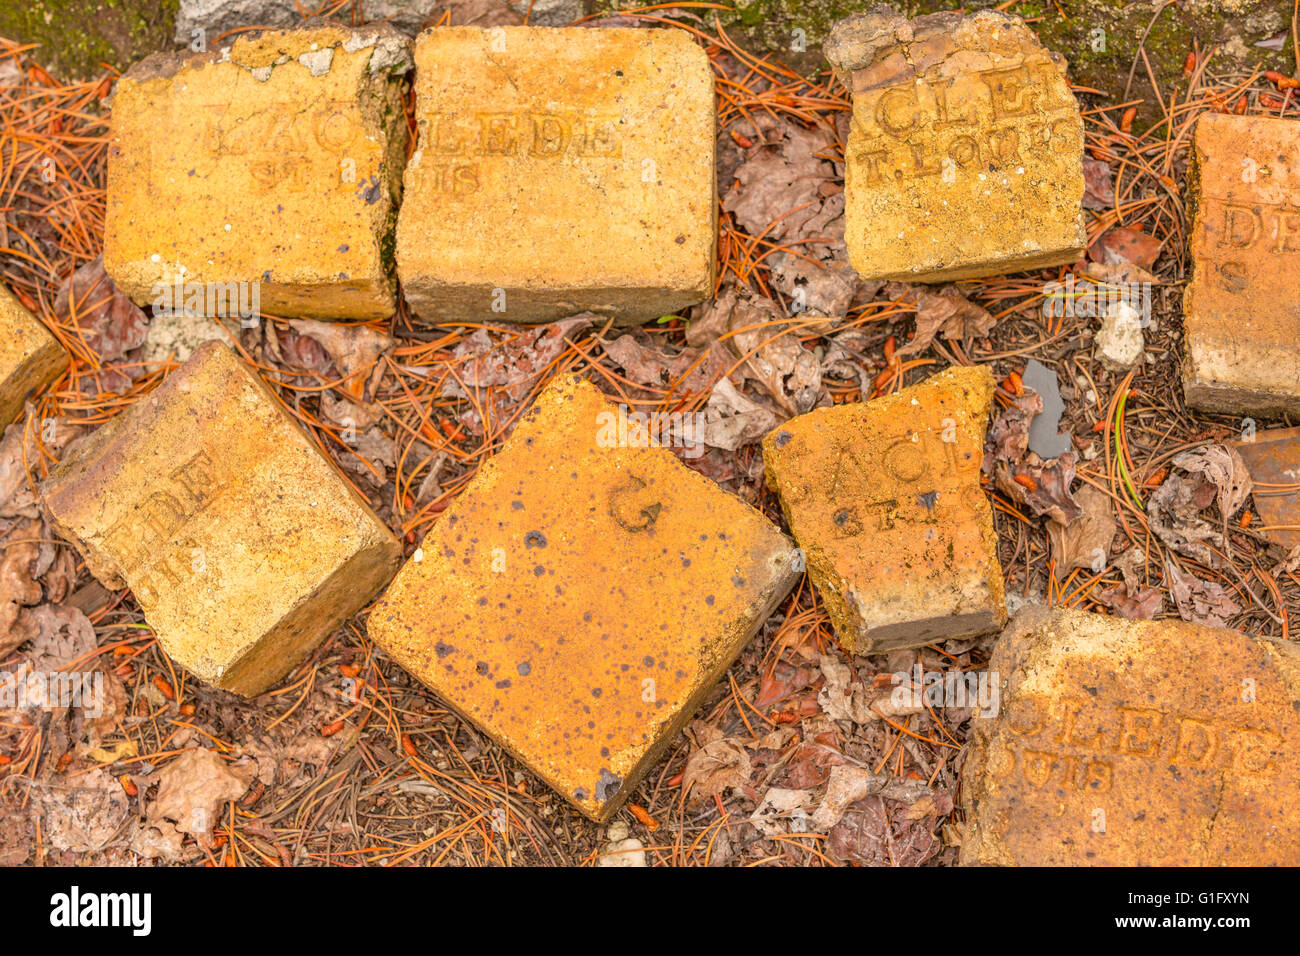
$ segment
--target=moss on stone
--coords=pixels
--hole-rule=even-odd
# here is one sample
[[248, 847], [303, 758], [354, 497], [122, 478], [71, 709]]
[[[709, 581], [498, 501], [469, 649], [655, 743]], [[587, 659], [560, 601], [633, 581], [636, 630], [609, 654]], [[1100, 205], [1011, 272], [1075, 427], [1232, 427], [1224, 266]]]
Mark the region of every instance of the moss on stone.
[[149, 53], [172, 48], [172, 36], [179, 0], [15, 0], [0, 4], [0, 35], [24, 43], [40, 43], [40, 48], [33, 53], [33, 58], [48, 69], [64, 78], [88, 78], [103, 72], [102, 62], [121, 70]]
[[[1254, 47], [1258, 41], [1289, 26], [1292, 8], [1290, 0], [1192, 0], [1160, 10], [1161, 0], [1026, 0], [1007, 9], [1027, 19], [1044, 44], [1066, 57], [1074, 84], [1106, 92], [1113, 102], [1121, 102], [1144, 33], [1147, 37], [1144, 47], [1164, 101], [1174, 89], [1185, 89], [1182, 67], [1195, 39], [1204, 51], [1216, 46], [1215, 65], [1254, 66], [1294, 74], [1296, 66], [1289, 40], [1282, 52]], [[808, 73], [826, 67], [819, 50], [835, 20], [873, 7], [871, 0], [717, 0], [732, 7], [732, 11], [716, 11], [725, 30], [755, 52], [776, 51], [785, 62]], [[1001, 0], [898, 0], [891, 5], [910, 16], [960, 8], [973, 10], [995, 6]], [[1145, 65], [1139, 57], [1129, 97], [1143, 97], [1149, 102], [1142, 114], [1149, 119], [1160, 115]], [[587, 0], [591, 12], [635, 5], [633, 0]]]

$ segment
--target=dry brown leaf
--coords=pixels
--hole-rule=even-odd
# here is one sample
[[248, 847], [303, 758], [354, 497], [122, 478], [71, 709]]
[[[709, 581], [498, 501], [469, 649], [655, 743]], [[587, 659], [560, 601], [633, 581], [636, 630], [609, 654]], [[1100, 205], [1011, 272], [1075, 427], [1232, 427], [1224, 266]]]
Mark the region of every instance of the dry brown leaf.
[[168, 824], [205, 842], [210, 839], [212, 830], [226, 804], [243, 796], [256, 772], [256, 764], [236, 766], [229, 763], [213, 750], [192, 747], [176, 757], [154, 775], [158, 784], [157, 795], [147, 808], [145, 820], [165, 834]]
[[1242, 609], [1228, 590], [1216, 582], [1203, 580], [1183, 571], [1173, 560], [1167, 560], [1165, 566], [1169, 589], [1183, 620], [1218, 627], [1226, 626], [1229, 619], [1239, 614]]
[[1049, 519], [1047, 529], [1057, 581], [1064, 580], [1074, 568], [1087, 568], [1098, 574], [1104, 571], [1108, 563], [1110, 546], [1116, 530], [1113, 504], [1109, 495], [1089, 484], [1083, 484], [1073, 498], [1081, 508], [1081, 514], [1072, 522], [1065, 524]]

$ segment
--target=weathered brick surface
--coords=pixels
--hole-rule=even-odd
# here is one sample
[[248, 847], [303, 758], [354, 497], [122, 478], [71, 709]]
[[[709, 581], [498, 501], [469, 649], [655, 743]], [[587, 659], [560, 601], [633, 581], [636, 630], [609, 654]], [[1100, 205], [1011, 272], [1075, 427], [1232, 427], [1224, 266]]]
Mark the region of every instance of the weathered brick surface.
[[1250, 414], [1298, 413], [1300, 409], [1300, 276], [1300, 123], [1283, 119], [1205, 114], [1196, 122], [1189, 173], [1191, 279], [1184, 293], [1184, 330], [1187, 352], [1182, 376], [1188, 405], [1210, 411]]
[[67, 353], [51, 332], [6, 289], [0, 285], [0, 431], [21, 415], [25, 401], [32, 393], [53, 381], [68, 365]]
[[406, 140], [401, 100], [402, 74], [410, 64], [408, 41], [388, 28], [320, 26], [237, 38], [228, 49], [197, 55], [157, 54], [133, 66], [118, 83], [112, 110], [113, 137], [108, 160], [105, 267], [119, 287], [141, 305], [156, 301], [158, 283], [210, 283], [259, 282], [262, 311], [272, 314], [372, 318], [388, 316], [396, 307], [391, 248]]
[[156, 389], [73, 449], [41, 487], [42, 501], [57, 530], [77, 546], [92, 573], [109, 588], [130, 587], [167, 654], [205, 682], [251, 697], [276, 683], [342, 621], [363, 606], [390, 578], [402, 556], [398, 542], [252, 371], [225, 344], [206, 343]]
[[792, 543], [758, 512], [681, 463], [665, 448], [620, 446], [601, 430], [614, 407], [591, 385], [566, 375], [548, 385], [496, 457], [486, 462], [460, 497], [445, 512], [369, 615], [370, 636], [450, 705], [497, 740], [586, 815], [601, 820], [612, 815], [797, 578]]
[[854, 17], [836, 24], [824, 54], [852, 93], [852, 124], [846, 148], [846, 237], [852, 266], [862, 277], [932, 282], [1009, 272], [1078, 260], [1086, 244], [1081, 204], [1083, 129], [1077, 102], [1067, 85], [1062, 57], [1043, 48], [1021, 19], [985, 10], [968, 17], [943, 12], [909, 20], [889, 10]]
[[967, 824], [961, 862], [969, 864], [1071, 865], [1295, 865], [1300, 862], [1300, 788], [1294, 771], [1300, 758], [1300, 657], [1294, 645], [1177, 621], [1130, 621], [1082, 612], [1032, 607], [1018, 613], [997, 643], [989, 665], [1001, 685], [998, 715], [973, 718], [971, 748], [962, 772], [962, 794]]
[[713, 76], [704, 52], [684, 32], [672, 29], [445, 28], [427, 30], [417, 39], [415, 85], [419, 143], [407, 169], [396, 253], [404, 293], [413, 310], [428, 320], [545, 321], [585, 309], [614, 316], [619, 323], [640, 322], [706, 299], [712, 292], [716, 222], [714, 153], [715, 127]]
[[785, 423], [763, 439], [763, 452], [768, 485], [778, 493], [792, 533], [805, 554], [808, 571], [824, 602], [841, 646], [853, 653], [879, 652], [995, 630], [1005, 622], [1003, 585], [989, 503], [979, 484], [984, 437], [995, 381], [986, 366], [951, 368], [897, 394], [869, 402], [818, 409]]

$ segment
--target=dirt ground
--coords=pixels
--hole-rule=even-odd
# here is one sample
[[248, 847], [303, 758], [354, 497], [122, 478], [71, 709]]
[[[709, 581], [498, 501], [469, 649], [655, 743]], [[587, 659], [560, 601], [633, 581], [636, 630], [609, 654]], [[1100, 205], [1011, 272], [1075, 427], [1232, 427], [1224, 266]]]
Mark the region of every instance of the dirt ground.
[[[952, 865], [963, 833], [958, 790], [970, 708], [880, 715], [891, 673], [920, 664], [927, 671], [979, 671], [988, 657], [988, 638], [872, 658], [839, 652], [816, 594], [805, 579], [773, 615], [616, 818], [632, 843], [605, 850], [609, 837], [404, 673], [367, 639], [364, 612], [333, 635], [275, 691], [248, 701], [200, 686], [166, 659], [130, 593], [105, 591], [44, 522], [29, 490], [70, 441], [156, 387], [166, 368], [147, 369], [138, 352], [150, 319], [117, 293], [99, 265], [104, 216], [105, 104], [114, 76], [66, 85], [43, 70], [34, 51], [0, 41], [0, 252], [5, 282], [53, 329], [72, 355], [72, 369], [33, 402], [0, 446], [0, 666], [102, 672], [109, 706], [96, 718], [77, 709], [0, 711], [0, 863], [38, 865], [591, 865], [610, 853], [654, 865]], [[1122, 76], [1109, 91], [1078, 90], [1087, 136], [1089, 261], [1058, 270], [972, 281], [944, 291], [862, 282], [844, 272], [841, 210], [847, 93], [825, 73], [809, 77], [743, 51], [711, 21], [707, 5], [684, 3], [622, 14], [627, 22], [690, 30], [707, 49], [718, 77], [721, 270], [715, 300], [635, 332], [615, 332], [590, 316], [539, 327], [425, 326], [401, 307], [390, 322], [328, 328], [275, 315], [241, 334], [240, 350], [412, 551], [554, 372], [581, 371], [609, 394], [645, 410], [717, 412], [728, 444], [684, 461], [785, 524], [763, 477], [757, 437], [806, 406], [865, 400], [915, 383], [950, 364], [989, 364], [1001, 384], [986, 462], [1009, 604], [1037, 601], [1129, 616], [1217, 620], [1250, 633], [1289, 638], [1289, 613], [1300, 601], [1300, 578], [1250, 501], [1224, 515], [1211, 494], [1193, 518], [1223, 532], [1194, 557], [1156, 530], [1151, 500], [1168, 482], [1190, 480], [1180, 452], [1216, 450], [1242, 433], [1242, 420], [1189, 413], [1179, 383], [1182, 289], [1188, 273], [1183, 177], [1191, 128], [1204, 111], [1294, 116], [1296, 95], [1284, 78], [1218, 68], [1211, 50], [1190, 51], [1182, 76], [1151, 82], [1165, 93], [1156, 124], [1137, 130]], [[1070, 273], [1153, 288], [1145, 360], [1132, 374], [1112, 374], [1094, 356], [1095, 317], [1043, 314], [1044, 286]], [[1032, 358], [1057, 372], [1075, 456], [1035, 465], [1018, 442], [1035, 405], [1019, 378]], [[880, 783], [824, 832], [808, 832], [804, 811], [822, 803], [832, 766], [854, 766]], [[1099, 522], [1105, 568], [1094, 570], [1082, 521]], [[729, 376], [743, 399], [722, 409], [712, 385]], [[347, 433], [339, 408], [363, 409], [367, 425]], [[1053, 515], [1067, 519], [1054, 549], [1048, 532]], [[800, 297], [834, 317], [825, 319], [797, 309]]]

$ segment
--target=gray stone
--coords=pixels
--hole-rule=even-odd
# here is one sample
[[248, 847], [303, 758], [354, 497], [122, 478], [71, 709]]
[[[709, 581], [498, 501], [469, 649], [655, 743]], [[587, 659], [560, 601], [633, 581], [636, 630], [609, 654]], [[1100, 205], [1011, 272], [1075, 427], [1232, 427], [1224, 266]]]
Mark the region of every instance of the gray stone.
[[1034, 390], [1042, 398], [1043, 410], [1033, 418], [1030, 425], [1028, 443], [1029, 449], [1044, 460], [1055, 458], [1073, 449], [1070, 435], [1059, 432], [1059, 422], [1064, 410], [1064, 404], [1061, 397], [1056, 372], [1032, 358], [1027, 364], [1022, 377], [1025, 386]]
[[[189, 45], [195, 40], [195, 31], [202, 29], [206, 47], [211, 48], [221, 34], [236, 28], [253, 25], [276, 28], [292, 27], [303, 22], [294, 0], [181, 0], [177, 14], [174, 38], [178, 44]], [[361, 9], [363, 22], [385, 21], [404, 33], [414, 35], [437, 5], [437, 0], [362, 0]], [[552, 7], [566, 0], [545, 0]], [[539, 7], [544, 0], [538, 0]]]
[[[583, 16], [583, 0], [536, 0], [532, 4], [531, 13], [528, 17], [528, 25], [545, 26], [567, 26]], [[521, 15], [529, 14], [529, 0], [509, 0], [509, 6]]]

